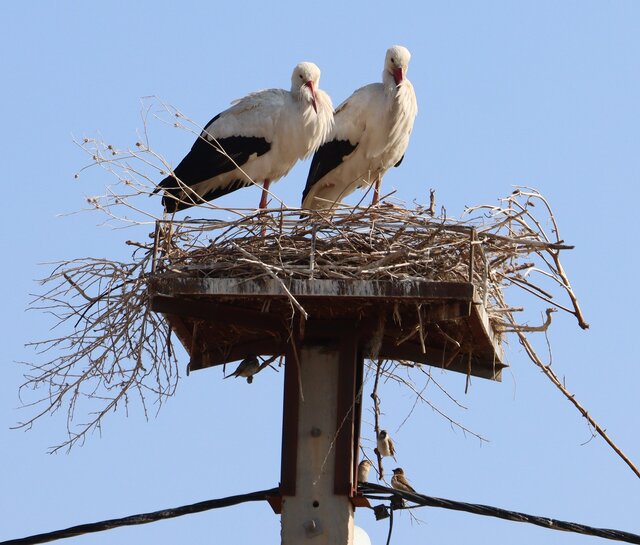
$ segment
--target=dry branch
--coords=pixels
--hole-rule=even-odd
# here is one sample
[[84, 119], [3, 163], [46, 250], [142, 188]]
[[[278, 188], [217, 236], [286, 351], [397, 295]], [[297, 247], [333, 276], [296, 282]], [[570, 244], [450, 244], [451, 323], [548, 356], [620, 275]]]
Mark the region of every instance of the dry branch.
[[545, 365], [536, 352], [523, 331], [519, 330], [515, 330], [519, 340], [532, 362], [540, 368], [554, 386], [568, 399], [587, 421], [592, 428], [600, 435], [613, 450], [628, 466], [635, 474], [640, 479], [640, 470], [633, 462], [611, 438], [607, 433], [589, 413], [585, 407], [577, 400], [576, 396], [569, 391], [552, 369], [550, 365]]
[[25, 374], [26, 381], [21, 388], [21, 397], [28, 391], [37, 398], [26, 403], [36, 413], [16, 427], [30, 428], [42, 415], [64, 409], [67, 413], [67, 439], [51, 449], [55, 451], [84, 441], [88, 432], [100, 430], [103, 416], [119, 407], [126, 411], [136, 397], [146, 416], [149, 399], [154, 398], [159, 405], [174, 393], [178, 378], [177, 362], [172, 353], [168, 326], [161, 317], [150, 311], [146, 286], [151, 255], [148, 251], [141, 260], [131, 264], [94, 259], [75, 260], [61, 264], [42, 283], [50, 287], [47, 292], [34, 298], [31, 308], [52, 314], [65, 331], [57, 337], [29, 344], [41, 355], [50, 358], [43, 363], [26, 362], [29, 369]]
[[[380, 431], [380, 426], [379, 422], [380, 416], [380, 398], [378, 394], [379, 380], [382, 373], [382, 368], [384, 363], [383, 360], [378, 360], [375, 369], [375, 376], [373, 389], [371, 394], [370, 394], [374, 404], [374, 434], [376, 441]], [[384, 480], [384, 470], [382, 460], [382, 456], [377, 447], [375, 447], [374, 452], [377, 458], [377, 462], [378, 480]]]

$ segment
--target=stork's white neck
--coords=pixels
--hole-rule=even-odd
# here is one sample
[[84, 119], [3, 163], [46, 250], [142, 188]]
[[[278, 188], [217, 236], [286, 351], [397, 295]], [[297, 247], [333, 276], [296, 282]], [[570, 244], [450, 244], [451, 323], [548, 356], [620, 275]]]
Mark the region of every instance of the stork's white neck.
[[392, 94], [396, 92], [396, 88], [397, 86], [395, 82], [394, 76], [385, 69], [382, 74], [382, 80], [386, 94]]

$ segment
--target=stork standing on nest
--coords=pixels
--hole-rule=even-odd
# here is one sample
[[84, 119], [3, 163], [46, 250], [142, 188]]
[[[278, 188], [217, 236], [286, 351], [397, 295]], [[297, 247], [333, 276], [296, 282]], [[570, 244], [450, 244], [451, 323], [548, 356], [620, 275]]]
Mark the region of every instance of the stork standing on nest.
[[163, 204], [166, 212], [172, 213], [222, 196], [257, 182], [262, 183], [263, 189], [259, 207], [266, 208], [269, 184], [286, 175], [296, 162], [312, 153], [326, 140], [333, 126], [333, 108], [330, 97], [319, 88], [320, 70], [314, 63], [302, 62], [295, 67], [291, 80], [291, 91], [280, 89], [269, 89], [252, 93], [234, 103], [232, 107], [215, 116], [206, 126], [189, 152], [170, 175], [161, 182], [154, 192], [164, 191]]
[[320, 147], [313, 157], [302, 199], [302, 209], [322, 209], [331, 208], [359, 187], [374, 185], [373, 205], [378, 202], [380, 181], [387, 170], [393, 166], [399, 166], [403, 159], [417, 113], [417, 102], [412, 84], [406, 77], [410, 56], [409, 50], [396, 44], [387, 50], [382, 77], [382, 83], [369, 84], [357, 90], [336, 109], [334, 129], [327, 142]]

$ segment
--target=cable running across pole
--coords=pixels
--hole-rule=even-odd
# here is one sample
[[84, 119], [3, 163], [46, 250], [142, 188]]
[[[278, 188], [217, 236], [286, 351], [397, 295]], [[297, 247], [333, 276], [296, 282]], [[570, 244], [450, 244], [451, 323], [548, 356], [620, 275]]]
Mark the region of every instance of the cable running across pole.
[[[507, 520], [531, 524], [554, 530], [571, 532], [640, 545], [640, 535], [618, 530], [593, 527], [577, 523], [542, 517], [485, 505], [462, 502], [401, 491], [373, 483], [362, 483], [358, 489], [364, 496], [374, 499], [384, 499], [378, 494], [390, 494], [389, 498], [395, 496], [422, 506], [433, 507], [462, 511], [484, 516], [490, 516]], [[392, 509], [408, 509], [416, 506], [396, 507], [392, 505]]]
[[219, 508], [227, 507], [247, 502], [266, 501], [267, 497], [280, 494], [278, 487], [260, 491], [218, 499], [204, 501], [184, 506], [146, 513], [115, 519], [75, 526], [66, 529], [0, 542], [0, 545], [27, 545], [38, 544], [71, 537], [108, 530], [119, 527], [144, 524]]
[[[391, 500], [394, 496], [416, 504], [412, 506], [399, 507], [397, 503], [392, 501], [391, 510], [408, 509], [418, 507], [436, 507], [467, 512], [484, 516], [490, 516], [507, 520], [531, 524], [550, 529], [577, 533], [640, 545], [640, 535], [618, 530], [593, 527], [577, 523], [537, 516], [486, 505], [462, 502], [401, 491], [372, 483], [362, 483], [359, 487], [359, 492], [370, 499]], [[103, 531], [119, 527], [144, 524], [177, 517], [235, 505], [247, 502], [266, 501], [269, 497], [281, 495], [278, 487], [271, 489], [200, 502], [184, 506], [93, 523], [80, 525], [61, 530], [0, 542], [0, 545], [33, 545], [81, 535]]]

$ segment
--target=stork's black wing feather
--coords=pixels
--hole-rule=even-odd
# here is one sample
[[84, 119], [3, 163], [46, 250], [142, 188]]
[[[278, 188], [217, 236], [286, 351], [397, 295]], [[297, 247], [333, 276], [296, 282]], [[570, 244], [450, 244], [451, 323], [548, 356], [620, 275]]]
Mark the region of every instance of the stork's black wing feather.
[[[188, 208], [198, 203], [214, 199], [220, 196], [250, 184], [241, 180], [235, 180], [225, 187], [220, 187], [201, 196], [196, 192], [186, 196], [181, 186], [194, 187], [199, 183], [235, 169], [236, 165], [241, 166], [253, 155], [261, 156], [271, 149], [271, 145], [264, 137], [234, 136], [217, 139], [217, 143], [206, 140], [206, 130], [196, 141], [189, 152], [174, 170], [175, 176], [171, 175], [161, 181], [155, 191], [164, 190], [163, 204], [167, 213]], [[207, 125], [208, 128], [219, 116], [215, 116]], [[223, 149], [226, 155], [220, 151], [219, 146]]]
[[201, 196], [202, 201], [209, 201], [214, 200], [217, 198], [235, 191], [239, 189], [253, 185], [252, 182], [245, 179], [234, 179], [225, 186], [215, 188], [206, 193]]
[[322, 145], [314, 154], [303, 193], [302, 198], [302, 203], [314, 184], [341, 164], [344, 157], [353, 152], [358, 144], [353, 144], [348, 140], [332, 140]]
[[395, 167], [399, 167], [402, 162], [404, 158], [404, 153], [403, 155], [394, 166]]

